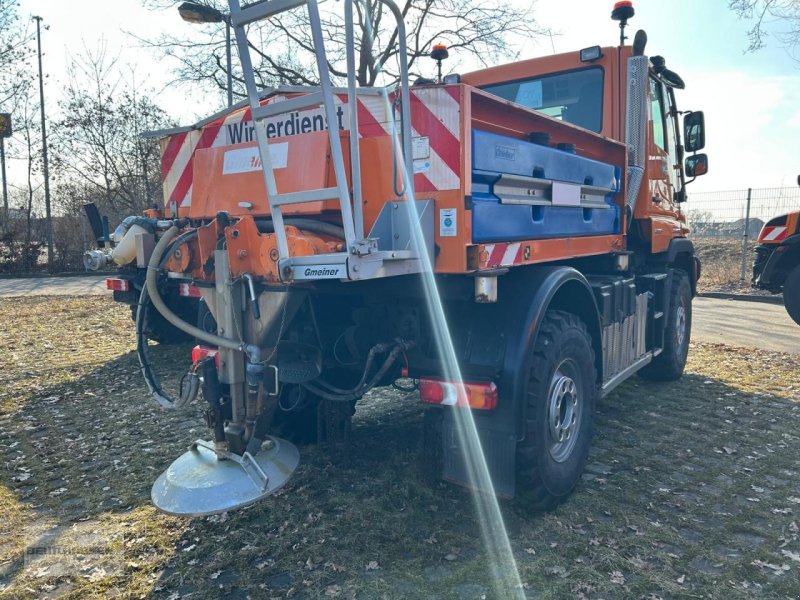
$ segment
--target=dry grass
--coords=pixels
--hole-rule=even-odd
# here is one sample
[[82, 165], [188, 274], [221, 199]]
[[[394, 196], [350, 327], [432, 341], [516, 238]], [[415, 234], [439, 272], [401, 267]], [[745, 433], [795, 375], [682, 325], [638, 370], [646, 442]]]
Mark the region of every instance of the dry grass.
[[721, 292], [751, 294], [760, 292], [751, 287], [752, 267], [754, 255], [753, 250], [755, 244], [750, 243], [746, 264], [745, 280], [741, 281], [742, 240], [707, 238], [699, 237], [693, 239], [696, 252], [702, 263], [702, 276], [698, 284], [699, 292]]
[[[421, 484], [417, 467], [421, 410], [414, 398], [391, 390], [370, 395], [355, 420], [352, 464], [339, 466], [315, 448], [303, 448], [301, 468], [282, 493], [247, 510], [218, 517], [193, 520], [165, 517], [149, 506], [149, 487], [159, 472], [195, 438], [205, 435], [197, 407], [185, 414], [159, 411], [145, 395], [133, 351], [133, 338], [127, 310], [101, 299], [4, 300], [0, 328], [6, 335], [0, 344], [5, 365], [0, 374], [0, 521], [0, 598], [70, 597], [243, 598], [493, 598], [491, 575], [467, 492], [444, 483], [431, 488]], [[790, 598], [800, 596], [800, 497], [798, 444], [800, 363], [788, 355], [695, 344], [687, 375], [678, 383], [657, 385], [633, 379], [598, 406], [596, 438], [587, 473], [569, 502], [550, 515], [528, 514], [512, 501], [501, 504], [528, 598]], [[111, 552], [124, 556], [125, 569], [107, 573], [90, 568], [61, 577], [21, 561], [26, 535], [38, 528], [73, 527], [88, 523]], [[184, 349], [161, 348], [163, 365], [176, 375], [184, 363]]]

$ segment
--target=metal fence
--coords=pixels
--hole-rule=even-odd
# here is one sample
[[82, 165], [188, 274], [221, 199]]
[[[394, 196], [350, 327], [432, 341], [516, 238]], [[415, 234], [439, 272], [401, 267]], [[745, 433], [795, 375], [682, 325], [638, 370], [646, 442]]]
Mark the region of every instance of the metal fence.
[[755, 188], [751, 189], [690, 194], [688, 201], [683, 207], [695, 237], [704, 237], [726, 239], [741, 239], [745, 234], [754, 239], [764, 224], [774, 217], [800, 208], [800, 187], [786, 188]]
[[[750, 252], [762, 226], [773, 217], [800, 209], [800, 187], [759, 188], [691, 194], [682, 208], [692, 229], [692, 236], [703, 259], [713, 268], [715, 261], [719, 266], [720, 278], [731, 282], [749, 279]], [[93, 244], [84, 215], [59, 216], [53, 219], [55, 265], [47, 265], [44, 222], [42, 218], [27, 219], [25, 214], [18, 211], [4, 221], [0, 221], [0, 274], [22, 275], [48, 271], [58, 273], [84, 271], [81, 259], [82, 253]]]
[[759, 188], [691, 194], [683, 207], [698, 251], [710, 265], [719, 284], [748, 281], [749, 277], [752, 249], [764, 224], [776, 216], [800, 209], [800, 187], [785, 187], [781, 188]]

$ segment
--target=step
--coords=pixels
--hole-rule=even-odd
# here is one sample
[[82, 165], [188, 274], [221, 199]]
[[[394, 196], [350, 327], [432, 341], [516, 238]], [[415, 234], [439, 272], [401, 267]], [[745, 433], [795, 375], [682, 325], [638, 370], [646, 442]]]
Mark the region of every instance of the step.
[[324, 94], [321, 91], [281, 101], [274, 102], [266, 105], [260, 106], [252, 110], [252, 116], [254, 120], [261, 120], [278, 115], [292, 112], [315, 106], [323, 105], [324, 101]]
[[240, 27], [256, 21], [271, 17], [296, 7], [306, 4], [306, 0], [263, 0], [243, 7], [237, 12], [232, 12], [231, 17], [231, 22], [234, 27]]
[[339, 187], [332, 187], [313, 190], [280, 194], [269, 199], [270, 206], [275, 207], [320, 201], [333, 200], [340, 200], [339, 191]]

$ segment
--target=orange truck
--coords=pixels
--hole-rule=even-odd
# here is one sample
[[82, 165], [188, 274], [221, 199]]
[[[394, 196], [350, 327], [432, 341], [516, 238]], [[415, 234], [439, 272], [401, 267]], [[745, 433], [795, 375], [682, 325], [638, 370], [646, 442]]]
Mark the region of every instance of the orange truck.
[[[754, 287], [768, 291], [774, 294], [782, 293], [785, 307], [791, 318], [800, 326], [800, 211], [795, 211], [790, 213], [773, 218], [764, 225], [758, 237], [758, 244], [755, 249], [752, 283]], [[797, 183], [800, 185], [800, 175]]]
[[[117, 300], [136, 305], [138, 350], [145, 379], [155, 399], [166, 408], [184, 407], [202, 390], [214, 441], [198, 441], [153, 484], [152, 500], [169, 514], [209, 514], [251, 504], [283, 485], [300, 460], [296, 442], [346, 439], [357, 403], [371, 388], [393, 384], [418, 389], [425, 413], [425, 460], [445, 480], [474, 487], [456, 420], [462, 410], [472, 414], [495, 494], [526, 497], [534, 507], [550, 508], [566, 497], [579, 479], [589, 451], [595, 402], [635, 374], [651, 380], [674, 380], [682, 375], [689, 347], [693, 301], [700, 269], [682, 210], [688, 182], [707, 171], [703, 113], [679, 111], [676, 99], [685, 84], [661, 57], [646, 55], [646, 34], [638, 32], [632, 45], [624, 45], [625, 25], [634, 12], [630, 2], [617, 2], [612, 13], [622, 30], [620, 47], [601, 46], [410, 84], [404, 63], [398, 83], [390, 88], [331, 87], [315, 1], [271, 1], [242, 6], [231, 0], [231, 15], [249, 96], [246, 103], [189, 127], [160, 133], [165, 206], [121, 225], [112, 250], [94, 251], [93, 263], [121, 265], [109, 284]], [[255, 89], [244, 26], [301, 4], [307, 8], [317, 47], [320, 88]], [[147, 354], [147, 317], [152, 312], [199, 341], [178, 397], [170, 397], [160, 386]], [[442, 306], [460, 372], [457, 379], [444, 366], [440, 319], [432, 305]], [[201, 302], [199, 324], [176, 309], [182, 298]], [[396, 16], [401, 57], [405, 55], [402, 15], [389, 0], [382, 0]], [[435, 300], [426, 281], [436, 282]]]

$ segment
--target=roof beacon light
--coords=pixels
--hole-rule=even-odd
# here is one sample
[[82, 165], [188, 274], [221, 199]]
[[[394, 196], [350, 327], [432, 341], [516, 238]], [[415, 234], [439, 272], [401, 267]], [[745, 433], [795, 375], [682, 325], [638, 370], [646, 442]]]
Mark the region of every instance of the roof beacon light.
[[615, 3], [611, 16], [612, 20], [619, 21], [620, 23], [620, 46], [622, 46], [627, 38], [625, 35], [625, 29], [627, 25], [627, 21], [635, 15], [635, 12], [632, 1], [628, 0], [622, 0]]
[[437, 62], [438, 73], [437, 82], [441, 84], [443, 82], [442, 73], [442, 61], [449, 58], [449, 54], [447, 46], [443, 44], [435, 44], [432, 48], [430, 55], [430, 57]]

